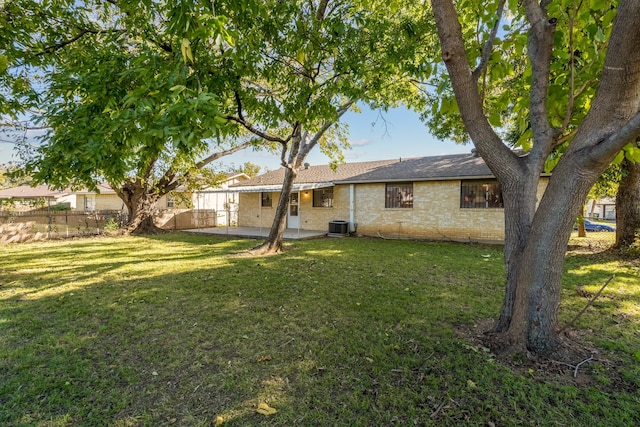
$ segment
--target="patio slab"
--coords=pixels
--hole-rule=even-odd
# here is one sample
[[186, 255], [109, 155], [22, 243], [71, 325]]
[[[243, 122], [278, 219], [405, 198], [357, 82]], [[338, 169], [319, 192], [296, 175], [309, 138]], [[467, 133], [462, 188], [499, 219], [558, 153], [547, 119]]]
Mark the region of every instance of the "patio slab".
[[[261, 239], [267, 238], [271, 228], [265, 227], [261, 228], [257, 227], [213, 227], [211, 228], [191, 229], [183, 230], [186, 232], [211, 235], [223, 235], [233, 237], [241, 237]], [[317, 238], [327, 236], [327, 231], [315, 230], [291, 229], [289, 228], [285, 229], [283, 238], [286, 240], [295, 240]]]

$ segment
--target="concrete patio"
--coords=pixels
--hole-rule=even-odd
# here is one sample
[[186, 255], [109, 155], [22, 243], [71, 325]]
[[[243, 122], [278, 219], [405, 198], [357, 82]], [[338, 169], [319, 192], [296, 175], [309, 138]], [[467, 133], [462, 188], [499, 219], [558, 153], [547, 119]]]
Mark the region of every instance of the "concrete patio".
[[[270, 227], [213, 227], [211, 228], [191, 229], [183, 230], [187, 232], [211, 235], [220, 235], [234, 237], [240, 237], [261, 239], [265, 239], [268, 235], [270, 231]], [[315, 230], [291, 229], [289, 228], [284, 231], [284, 240], [295, 240], [317, 238], [327, 236], [327, 231]]]

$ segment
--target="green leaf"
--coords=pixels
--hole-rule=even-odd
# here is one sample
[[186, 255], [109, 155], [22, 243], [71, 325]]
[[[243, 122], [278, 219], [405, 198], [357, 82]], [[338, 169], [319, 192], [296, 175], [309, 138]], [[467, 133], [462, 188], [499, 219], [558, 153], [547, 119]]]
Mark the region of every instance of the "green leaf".
[[191, 61], [189, 62], [194, 62], [191, 46], [189, 39], [185, 38], [183, 38], [181, 44], [181, 50], [184, 62], [188, 62], [187, 60]]
[[497, 112], [493, 112], [495, 113], [490, 114], [488, 118], [489, 123], [493, 126], [497, 127], [501, 126], [501, 115]]
[[606, 39], [604, 32], [603, 33], [602, 28], [598, 28], [595, 35], [594, 34], [594, 39], [599, 42], [604, 42]]
[[621, 150], [616, 156], [612, 162], [612, 164], [617, 165], [621, 163], [624, 158], [624, 150]]
[[4, 73], [8, 68], [9, 64], [9, 61], [7, 57], [3, 55], [0, 55], [0, 73]]
[[626, 159], [637, 163], [640, 163], [640, 148], [637, 147], [633, 144], [628, 144], [628, 145], [624, 147], [624, 154]]

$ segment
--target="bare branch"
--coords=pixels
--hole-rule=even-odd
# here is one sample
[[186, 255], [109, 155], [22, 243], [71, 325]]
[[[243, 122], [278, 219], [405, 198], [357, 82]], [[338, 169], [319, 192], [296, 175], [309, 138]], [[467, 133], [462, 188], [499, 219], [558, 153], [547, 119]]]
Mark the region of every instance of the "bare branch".
[[576, 98], [575, 83], [576, 72], [575, 67], [574, 30], [575, 18], [583, 2], [580, 2], [574, 11], [574, 14], [570, 17], [568, 30], [569, 32], [569, 43], [570, 57], [569, 62], [570, 70], [569, 97], [562, 126], [556, 130], [556, 135], [561, 135], [568, 128], [572, 114], [574, 103]]
[[325, 18], [325, 14], [328, 2], [328, 0], [320, 0], [317, 11], [316, 16], [316, 20], [321, 21]]
[[531, 26], [528, 37], [528, 53], [532, 70], [530, 96], [530, 112], [534, 143], [528, 160], [540, 167], [552, 149], [553, 139], [556, 135], [549, 121], [547, 105], [550, 69], [552, 57], [554, 36], [557, 18], [548, 19], [545, 9], [535, 0], [524, 0], [526, 15]]
[[237, 123], [241, 125], [252, 133], [268, 141], [275, 142], [286, 145], [286, 143], [290, 140], [291, 136], [290, 136], [285, 139], [270, 134], [257, 128], [253, 125], [247, 122], [243, 115], [242, 102], [239, 92], [235, 90], [234, 95], [236, 102], [237, 112], [237, 116], [229, 115], [225, 117], [226, 119]]
[[561, 329], [560, 333], [561, 333], [568, 328], [573, 326], [575, 322], [593, 303], [601, 294], [609, 283], [615, 278], [615, 274], [610, 277], [593, 297], [589, 301], [583, 309], [565, 326]]
[[570, 139], [577, 133], [578, 129], [576, 128], [569, 133], [560, 137], [558, 137], [555, 141], [552, 146], [552, 148], [555, 148], [563, 144]]
[[480, 75], [482, 74], [487, 67], [493, 48], [493, 44], [498, 32], [499, 26], [503, 13], [506, 0], [500, 0], [498, 4], [497, 12], [497, 16], [489, 37], [484, 46], [481, 60], [477, 68], [472, 73], [474, 80], [478, 80]]
[[67, 40], [45, 47], [41, 52], [35, 53], [36, 57], [45, 55], [54, 52], [74, 43], [80, 39], [87, 34], [91, 34], [95, 35], [100, 34], [115, 33], [124, 32], [124, 30], [111, 29], [109, 30], [98, 30], [86, 28], [82, 28], [77, 35]]
[[345, 112], [349, 110], [354, 103], [354, 101], [349, 101], [341, 106], [337, 111], [337, 116], [336, 120], [326, 121], [318, 131], [314, 135], [309, 142], [304, 145], [301, 150], [301, 156], [303, 159], [318, 142], [319, 140], [330, 127], [340, 119]]
[[286, 139], [272, 135], [268, 134], [268, 133], [257, 128], [245, 120], [231, 115], [225, 117], [226, 119], [237, 123], [241, 125], [252, 133], [268, 141], [280, 143], [285, 145], [291, 138], [291, 136], [287, 137]]
[[226, 150], [214, 153], [196, 163], [196, 169], [200, 169], [212, 162], [220, 158], [234, 153], [249, 147], [253, 143], [250, 141], [239, 145]]
[[468, 58], [463, 40], [462, 29], [452, 0], [431, 0], [432, 8], [435, 16], [441, 47], [442, 57], [448, 72], [464, 124], [471, 139], [481, 155], [498, 178], [507, 176], [509, 169], [519, 167], [520, 161], [517, 157], [503, 142], [490, 125], [484, 113], [483, 106], [476, 81], [472, 79]]

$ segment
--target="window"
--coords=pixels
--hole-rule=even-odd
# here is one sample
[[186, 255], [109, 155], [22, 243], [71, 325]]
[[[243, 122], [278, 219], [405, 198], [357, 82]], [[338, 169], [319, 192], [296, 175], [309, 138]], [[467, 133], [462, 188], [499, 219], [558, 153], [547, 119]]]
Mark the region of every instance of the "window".
[[318, 189], [313, 190], [313, 207], [333, 207], [333, 187], [326, 188]]
[[261, 195], [261, 206], [264, 207], [272, 207], [272, 197], [271, 193], [267, 192], [262, 192]]
[[387, 184], [386, 189], [385, 208], [413, 208], [413, 183], [398, 183], [396, 184]]
[[167, 195], [166, 200], [167, 208], [174, 208], [175, 206], [175, 198], [171, 195]]
[[503, 202], [500, 184], [497, 181], [494, 180], [490, 181], [461, 181], [461, 189], [460, 208], [503, 208]]

